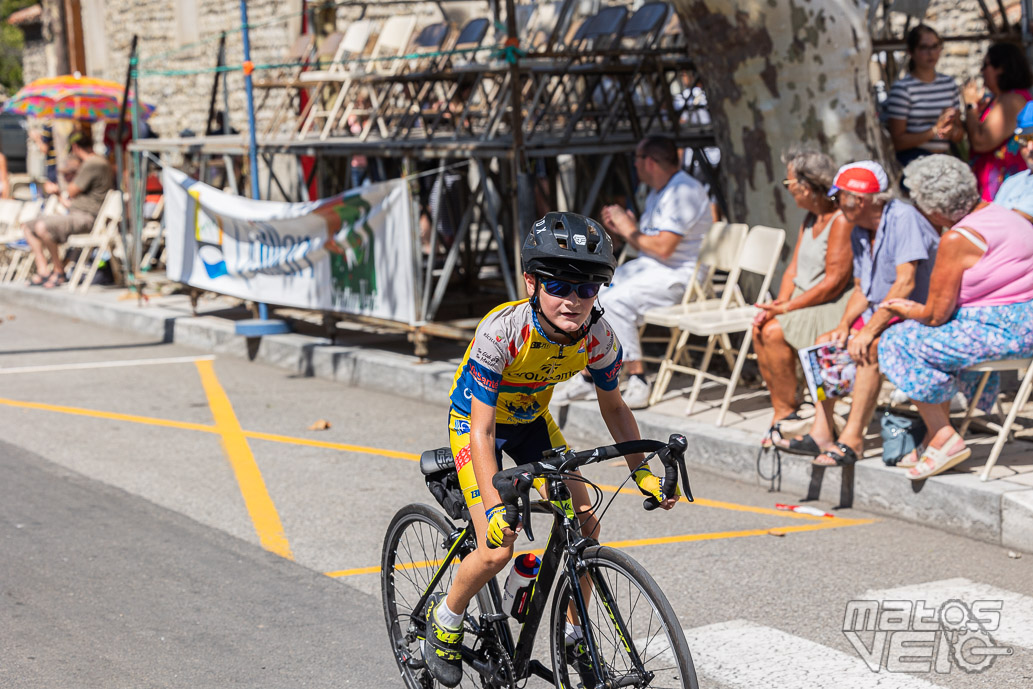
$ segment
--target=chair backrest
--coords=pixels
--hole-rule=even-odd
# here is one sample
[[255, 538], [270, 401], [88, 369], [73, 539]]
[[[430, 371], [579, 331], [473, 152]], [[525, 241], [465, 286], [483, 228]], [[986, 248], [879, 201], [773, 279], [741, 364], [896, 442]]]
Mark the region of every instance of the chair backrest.
[[41, 214], [44, 204], [43, 199], [24, 202], [18, 212], [16, 221], [18, 225], [31, 221]]
[[714, 240], [713, 257], [713, 266], [716, 270], [728, 272], [733, 270], [749, 228], [746, 223], [728, 223]]
[[17, 226], [19, 217], [22, 207], [22, 202], [12, 199], [0, 199], [0, 231], [4, 231], [13, 229]]
[[311, 51], [313, 42], [313, 35], [309, 33], [298, 35], [286, 56], [289, 62], [302, 62], [306, 61]]
[[365, 50], [374, 26], [372, 21], [368, 20], [356, 20], [350, 24], [344, 34], [340, 47], [341, 59], [355, 58], [363, 54]]
[[586, 43], [591, 42], [594, 49], [605, 49], [619, 40], [627, 17], [627, 9], [622, 6], [611, 6], [602, 9], [599, 13], [588, 19], [579, 29], [573, 42], [576, 47], [585, 47]]
[[702, 239], [694, 271], [683, 295], [682, 304], [686, 304], [699, 299], [708, 299], [717, 295], [713, 282], [716, 271], [732, 272], [740, 252], [743, 241], [749, 228], [745, 223], [728, 223], [724, 221], [715, 221]]
[[643, 47], [649, 46], [656, 42], [668, 16], [670, 9], [666, 2], [651, 2], [643, 5], [630, 17], [624, 26], [622, 34], [622, 39], [639, 39]]
[[338, 51], [341, 45], [343, 37], [340, 33], [335, 32], [324, 37], [317, 47], [314, 54], [314, 59], [317, 67], [322, 67], [336, 63], [338, 60]]
[[443, 46], [446, 37], [448, 33], [448, 24], [444, 22], [440, 22], [425, 26], [418, 34], [413, 44], [414, 52], [420, 53], [438, 50]]
[[[409, 15], [391, 16], [384, 24], [370, 55], [371, 60], [403, 56], [407, 49], [416, 24], [416, 16]], [[367, 70], [390, 75], [400, 71], [405, 61], [398, 59], [380, 62], [371, 62], [366, 65]]]
[[758, 225], [750, 229], [742, 244], [736, 264], [729, 273], [727, 285], [722, 296], [722, 307], [726, 308], [731, 304], [732, 295], [738, 293], [738, 289], [732, 289], [731, 285], [736, 285], [742, 272], [748, 272], [762, 275], [763, 279], [759, 292], [759, 298], [763, 299], [769, 287], [785, 241], [786, 233], [781, 229]]
[[382, 27], [371, 55], [373, 58], [397, 56], [402, 55], [408, 46], [411, 35], [415, 28], [416, 18], [411, 15], [402, 15], [389, 17]]
[[486, 36], [490, 23], [488, 19], [483, 17], [470, 20], [462, 29], [456, 39], [455, 48], [471, 48], [480, 46]]
[[108, 191], [99, 211], [90, 234], [94, 236], [98, 236], [110, 232], [117, 231], [117, 225], [122, 216], [123, 208], [123, 200], [121, 192], [116, 189]]
[[47, 197], [43, 205], [42, 215], [47, 215], [56, 214], [59, 208], [63, 207], [60, 203], [60, 196], [53, 194]]

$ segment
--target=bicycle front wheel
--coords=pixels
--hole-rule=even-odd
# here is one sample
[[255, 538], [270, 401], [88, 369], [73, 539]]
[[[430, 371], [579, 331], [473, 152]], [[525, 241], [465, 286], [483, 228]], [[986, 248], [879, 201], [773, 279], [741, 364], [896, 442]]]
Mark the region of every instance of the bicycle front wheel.
[[[445, 516], [433, 508], [420, 504], [411, 504], [401, 509], [391, 521], [385, 538], [381, 563], [382, 597], [391, 646], [406, 686], [410, 689], [422, 689], [433, 687], [435, 683], [422, 663], [423, 610], [413, 610], [443, 562], [448, 549], [448, 537], [457, 529]], [[458, 556], [449, 563], [434, 591], [449, 591], [460, 560], [468, 551], [461, 548]], [[489, 611], [490, 605], [487, 594], [482, 590], [470, 603], [466, 613], [476, 620], [481, 611]], [[465, 665], [462, 686], [471, 687], [480, 686], [479, 676]], [[467, 643], [473, 641], [472, 635], [468, 634]]]
[[603, 546], [595, 546], [585, 550], [583, 554], [589, 586], [581, 587], [590, 593], [586, 601], [588, 619], [581, 621], [582, 628], [588, 629], [596, 647], [599, 667], [594, 664], [583, 642], [568, 640], [566, 633], [568, 610], [573, 608], [570, 580], [561, 576], [553, 603], [550, 640], [556, 687], [592, 687], [601, 682], [609, 686], [698, 689], [694, 666], [682, 629], [670, 604], [655, 581], [641, 565], [621, 551]]

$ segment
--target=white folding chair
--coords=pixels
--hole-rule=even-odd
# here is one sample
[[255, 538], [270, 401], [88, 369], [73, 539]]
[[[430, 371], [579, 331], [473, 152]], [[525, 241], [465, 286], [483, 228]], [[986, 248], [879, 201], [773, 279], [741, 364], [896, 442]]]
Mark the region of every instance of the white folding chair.
[[[734, 287], [743, 271], [762, 275], [760, 298], [765, 300], [785, 239], [785, 230], [758, 225], [751, 229], [743, 242], [736, 264], [728, 277], [718, 308], [685, 314], [679, 320], [676, 327], [680, 334], [674, 352], [661, 363], [661, 372], [668, 375], [663, 379], [669, 382], [671, 372], [683, 372], [694, 376], [694, 382], [686, 414], [692, 413], [705, 379], [725, 384], [726, 389], [717, 421], [718, 426], [722, 426], [752, 341], [752, 321], [757, 311], [756, 307], [735, 305], [734, 296], [738, 293]], [[707, 372], [720, 337], [741, 332], [745, 334], [730, 376], [726, 378]], [[677, 363], [685, 353], [691, 334], [708, 337], [702, 361], [698, 369]], [[653, 393], [658, 400], [665, 390], [657, 388]]]
[[[88, 290], [102, 260], [115, 256], [117, 250], [121, 249], [121, 259], [125, 260], [125, 252], [121, 245], [119, 226], [123, 210], [123, 199], [119, 190], [112, 190], [107, 193], [90, 233], [70, 236], [67, 242], [67, 248], [79, 248], [81, 251], [67, 286], [70, 291], [75, 291], [78, 285], [84, 293]], [[91, 264], [87, 271], [87, 263]]]
[[970, 402], [958, 434], [964, 437], [969, 427], [977, 403], [984, 390], [990, 375], [995, 372], [1016, 370], [1023, 377], [1009, 412], [999, 428], [997, 437], [979, 478], [983, 481], [987, 481], [991, 470], [1002, 452], [1018, 413], [1028, 403], [1033, 386], [1033, 359], [1006, 359], [1008, 360], [990, 361], [969, 367], [965, 370], [979, 372], [983, 374]]
[[[728, 224], [722, 220], [713, 224], [704, 237], [693, 274], [688, 283], [680, 303], [669, 306], [650, 309], [644, 315], [644, 321], [640, 333], [640, 342], [666, 342], [665, 354], [660, 358], [643, 356], [643, 360], [658, 363], [672, 359], [680, 333], [677, 326], [684, 315], [721, 308], [722, 300], [717, 296], [718, 288], [714, 281], [717, 271], [731, 273], [736, 265], [742, 245], [749, 228], [745, 223]], [[662, 367], [656, 379], [650, 399], [650, 404], [655, 404], [660, 400], [669, 385], [672, 374], [668, 367]], [[650, 338], [643, 335], [649, 325], [669, 328], [668, 336]], [[734, 306], [744, 306], [745, 302], [737, 285], [725, 283], [734, 292], [731, 296]], [[731, 368], [734, 364], [731, 352], [731, 347], [726, 334], [722, 341], [722, 351]]]
[[[363, 55], [375, 24], [370, 20], [358, 20], [351, 23], [343, 35], [333, 34], [325, 39], [319, 50], [327, 51], [333, 48], [333, 53], [327, 66], [320, 65], [319, 69], [301, 72], [298, 79], [301, 84], [312, 87], [309, 102], [301, 117], [302, 122], [299, 132], [299, 138], [304, 138], [320, 119], [328, 121], [334, 117], [342, 104], [350, 83], [350, 75], [357, 67], [349, 62]], [[324, 98], [323, 89], [332, 85], [336, 85], [333, 103], [329, 109], [322, 109], [320, 101]]]

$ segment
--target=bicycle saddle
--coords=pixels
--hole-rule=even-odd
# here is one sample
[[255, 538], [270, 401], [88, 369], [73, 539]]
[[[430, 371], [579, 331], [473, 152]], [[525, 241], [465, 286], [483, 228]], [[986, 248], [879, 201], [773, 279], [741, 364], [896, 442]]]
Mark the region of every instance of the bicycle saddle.
[[455, 471], [454, 459], [450, 447], [446, 447], [424, 451], [421, 455], [419, 464], [422, 473], [429, 476], [444, 471]]

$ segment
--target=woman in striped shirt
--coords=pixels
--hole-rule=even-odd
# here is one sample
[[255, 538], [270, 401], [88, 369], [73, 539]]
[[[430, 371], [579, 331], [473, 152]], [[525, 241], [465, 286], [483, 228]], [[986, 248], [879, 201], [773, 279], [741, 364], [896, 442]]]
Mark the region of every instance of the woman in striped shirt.
[[935, 70], [942, 48], [942, 40], [935, 30], [921, 23], [910, 31], [907, 38], [909, 61], [909, 75], [893, 84], [885, 105], [888, 127], [898, 160], [902, 166], [919, 157], [933, 153], [947, 153], [950, 149], [950, 143], [960, 141], [965, 133], [960, 124], [961, 96], [954, 79]]

